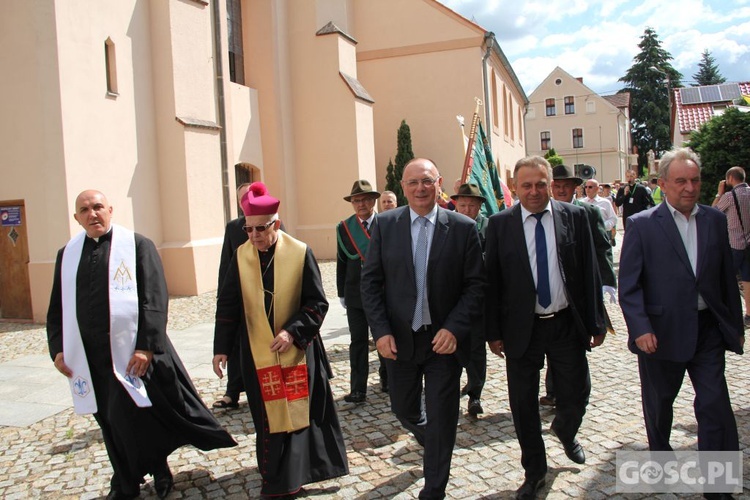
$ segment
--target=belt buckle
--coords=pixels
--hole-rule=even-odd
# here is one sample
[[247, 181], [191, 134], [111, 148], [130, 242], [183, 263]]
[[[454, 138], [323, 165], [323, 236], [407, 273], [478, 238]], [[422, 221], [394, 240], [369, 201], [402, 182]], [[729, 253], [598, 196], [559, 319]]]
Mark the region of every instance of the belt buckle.
[[538, 319], [550, 319], [555, 317], [556, 313], [552, 312], [554, 313], [550, 313], [542, 315], [543, 314], [537, 315]]

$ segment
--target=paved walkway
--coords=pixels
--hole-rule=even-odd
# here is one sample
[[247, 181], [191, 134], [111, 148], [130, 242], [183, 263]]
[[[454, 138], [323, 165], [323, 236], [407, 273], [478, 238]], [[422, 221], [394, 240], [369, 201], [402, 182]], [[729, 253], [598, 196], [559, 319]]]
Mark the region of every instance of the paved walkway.
[[[74, 415], [66, 382], [54, 369], [46, 353], [43, 330], [37, 325], [4, 326], [0, 330], [0, 491], [1, 498], [100, 498], [108, 494], [111, 471], [97, 425], [92, 418]], [[345, 313], [334, 298], [322, 332], [336, 375], [332, 383], [347, 446], [351, 475], [305, 487], [309, 499], [415, 499], [423, 483], [421, 476], [422, 450], [390, 414], [387, 397], [378, 391], [377, 356], [371, 351], [370, 389], [366, 405], [348, 405], [342, 398], [348, 391], [348, 336]], [[579, 438], [588, 456], [585, 467], [568, 461], [558, 441], [547, 431], [554, 411], [541, 409], [550, 470], [542, 498], [639, 498], [615, 495], [614, 467], [616, 450], [644, 449], [646, 439], [642, 421], [635, 356], [627, 351], [625, 326], [618, 306], [607, 306], [618, 333], [589, 355], [593, 390]], [[488, 378], [483, 397], [485, 413], [476, 420], [465, 413], [467, 398], [461, 400], [462, 409], [447, 496], [454, 499], [509, 499], [523, 480], [519, 452], [509, 410], [503, 361], [489, 353]], [[255, 465], [253, 424], [244, 400], [239, 410], [217, 412], [218, 418], [240, 444], [236, 448], [205, 453], [187, 446], [169, 456], [177, 485], [169, 498], [256, 498], [261, 480]], [[204, 400], [210, 403], [223, 393], [223, 383], [211, 372], [212, 324], [197, 324], [169, 334]], [[750, 370], [747, 359], [729, 353], [726, 371], [740, 431], [741, 446], [747, 457], [750, 452]], [[675, 419], [672, 443], [676, 449], [696, 449], [696, 427], [692, 413], [692, 390], [687, 383], [675, 404]], [[140, 496], [156, 498], [149, 478]], [[18, 354], [29, 350], [29, 342], [39, 354]], [[750, 497], [749, 482], [745, 481], [744, 497]]]

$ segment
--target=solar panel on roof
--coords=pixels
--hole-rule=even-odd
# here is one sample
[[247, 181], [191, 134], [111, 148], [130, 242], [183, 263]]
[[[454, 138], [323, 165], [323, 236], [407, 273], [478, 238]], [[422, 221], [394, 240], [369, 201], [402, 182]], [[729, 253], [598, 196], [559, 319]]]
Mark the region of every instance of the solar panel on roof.
[[693, 88], [684, 88], [680, 89], [681, 102], [686, 105], [691, 104], [697, 104], [702, 102], [700, 93], [699, 88]]
[[718, 85], [722, 98], [722, 100], [727, 101], [736, 99], [740, 97], [741, 95], [739, 84], [735, 83], [727, 84]]
[[709, 103], [714, 102], [721, 101], [721, 94], [717, 85], [713, 85], [709, 86], [704, 86], [700, 88], [701, 99], [703, 103]]

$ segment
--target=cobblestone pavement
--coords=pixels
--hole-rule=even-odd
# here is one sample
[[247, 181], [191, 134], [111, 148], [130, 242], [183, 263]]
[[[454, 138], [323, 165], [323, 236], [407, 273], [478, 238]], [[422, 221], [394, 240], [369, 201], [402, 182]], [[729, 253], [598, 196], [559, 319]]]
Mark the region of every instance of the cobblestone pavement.
[[[618, 306], [607, 305], [617, 332], [589, 355], [593, 390], [579, 437], [588, 457], [585, 467], [568, 461], [559, 442], [548, 431], [554, 411], [541, 409], [549, 467], [548, 482], [539, 498], [641, 498], [645, 496], [615, 494], [615, 451], [644, 449], [646, 441], [641, 412], [636, 359], [627, 349], [625, 325]], [[422, 450], [411, 436], [407, 435], [390, 412], [386, 396], [378, 391], [376, 354], [371, 352], [370, 389], [367, 403], [359, 406], [349, 405], [341, 399], [348, 391], [348, 353], [346, 345], [336, 344], [327, 349], [337, 376], [331, 381], [347, 446], [351, 475], [305, 487], [306, 498], [341, 499], [416, 498], [421, 486]], [[107, 494], [111, 470], [98, 428], [92, 417], [77, 416], [69, 409], [27, 427], [0, 427], [0, 498], [101, 498]], [[466, 398], [461, 399], [462, 408], [447, 497], [454, 499], [489, 499], [510, 498], [523, 480], [520, 455], [508, 406], [504, 361], [489, 353], [488, 377], [482, 398], [485, 413], [476, 419], [466, 414]], [[252, 498], [258, 495], [260, 479], [255, 463], [253, 423], [244, 401], [239, 410], [216, 413], [220, 421], [240, 444], [237, 448], [204, 453], [188, 446], [171, 454], [169, 461], [175, 476], [175, 488], [169, 498]], [[750, 370], [746, 359], [729, 353], [726, 370], [748, 471], [750, 447], [750, 391], [747, 383]], [[0, 363], [30, 353], [46, 352], [45, 334], [40, 325], [0, 324]], [[170, 308], [170, 334], [174, 337], [194, 323], [208, 323], [212, 320], [214, 296], [211, 292], [196, 298], [173, 298]], [[676, 402], [672, 443], [676, 449], [696, 449], [696, 429], [692, 408], [693, 391], [687, 382]], [[195, 385], [208, 403], [223, 393], [223, 383], [215, 378], [195, 378]], [[335, 298], [335, 263], [321, 263], [329, 297]], [[150, 476], [140, 497], [156, 498]], [[742, 497], [750, 498], [747, 480]], [[211, 343], [207, 340], [206, 351], [210, 358]], [[50, 363], [49, 377], [57, 376]], [[677, 498], [669, 494], [659, 498]]]

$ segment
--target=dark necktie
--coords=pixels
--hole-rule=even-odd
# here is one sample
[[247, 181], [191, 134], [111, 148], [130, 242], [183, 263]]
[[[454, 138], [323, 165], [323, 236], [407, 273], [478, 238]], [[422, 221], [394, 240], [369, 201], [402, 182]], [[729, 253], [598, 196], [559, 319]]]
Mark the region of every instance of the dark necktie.
[[368, 223], [367, 220], [363, 220], [365, 221], [362, 221], [362, 225], [365, 231], [365, 233], [369, 235], [368, 227]]
[[545, 231], [541, 219], [546, 211], [532, 215], [537, 221], [535, 231], [535, 239], [537, 266], [537, 290], [538, 302], [543, 308], [547, 308], [551, 303], [551, 296], [549, 278], [549, 270], [547, 254], [547, 249]]

